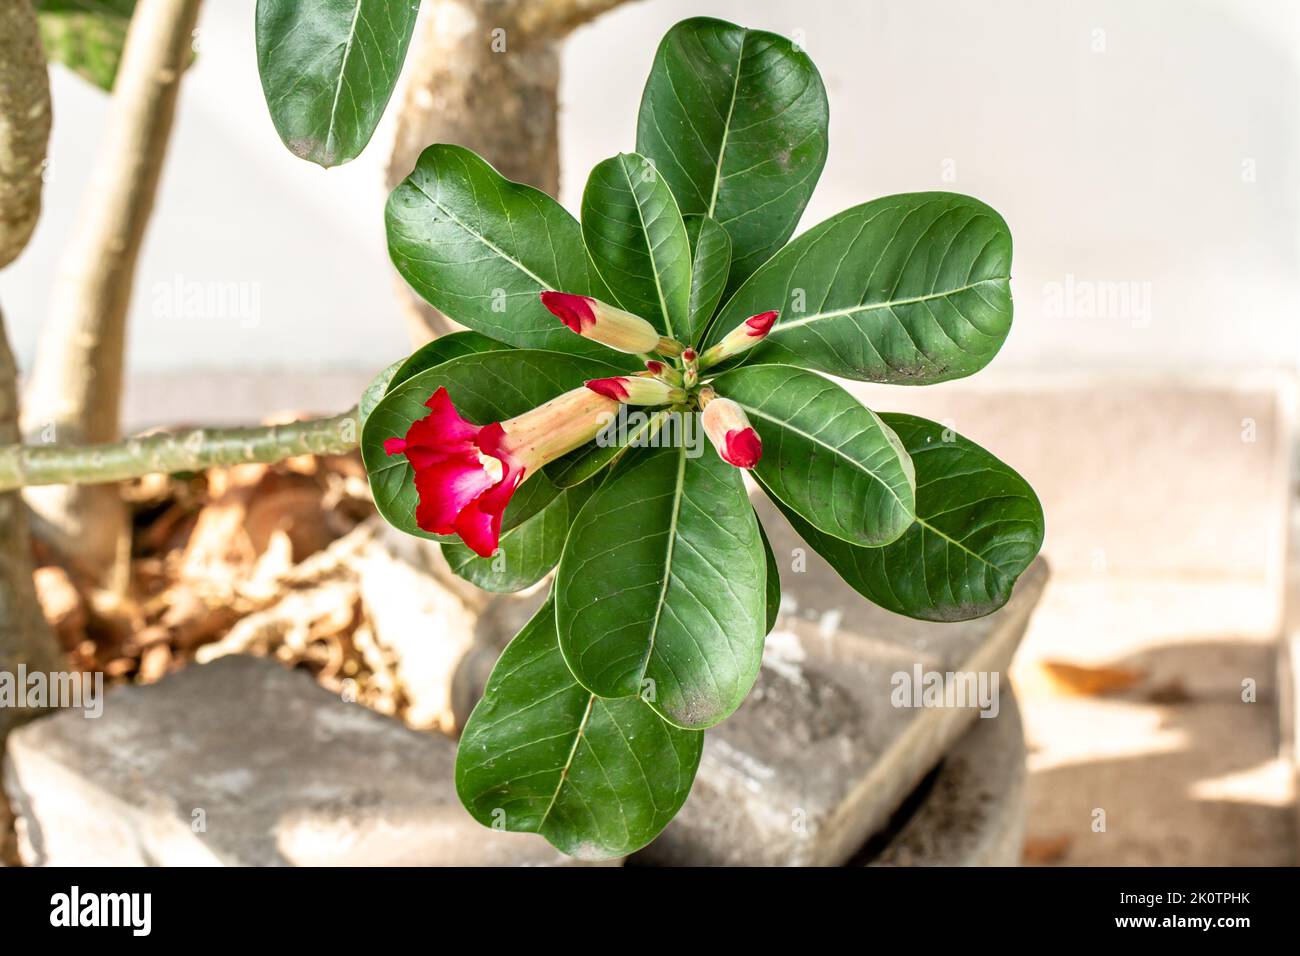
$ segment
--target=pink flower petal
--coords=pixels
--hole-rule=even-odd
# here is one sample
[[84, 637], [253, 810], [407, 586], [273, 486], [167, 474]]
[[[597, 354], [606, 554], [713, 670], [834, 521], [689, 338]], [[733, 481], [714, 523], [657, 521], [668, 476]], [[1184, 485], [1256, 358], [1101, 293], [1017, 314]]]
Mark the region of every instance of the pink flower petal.
[[726, 447], [725, 452], [722, 456], [726, 461], [736, 467], [748, 469], [754, 467], [762, 457], [762, 442], [753, 427], [741, 429], [732, 429], [727, 433], [725, 441]]
[[596, 379], [585, 382], [585, 386], [590, 390], [598, 394], [616, 401], [621, 401], [627, 398], [629, 394], [624, 377], [610, 377], [608, 378]]
[[490, 557], [498, 550], [503, 514], [515, 490], [522, 480], [523, 471], [507, 476], [464, 508], [456, 518], [455, 529], [467, 546], [482, 558]]
[[764, 337], [769, 333], [779, 314], [779, 311], [768, 311], [749, 317], [744, 324], [747, 328], [746, 335], [753, 337]]
[[443, 460], [425, 467], [417, 466], [415, 470], [415, 484], [419, 499], [416, 515], [417, 525], [424, 530], [436, 534], [450, 534], [455, 532], [455, 523], [458, 515], [480, 495], [496, 484], [494, 476], [489, 473], [474, 451], [461, 456]]
[[583, 296], [553, 291], [545, 291], [540, 294], [541, 301], [548, 310], [557, 317], [572, 331], [581, 335], [585, 329], [595, 324], [596, 316], [589, 300]]

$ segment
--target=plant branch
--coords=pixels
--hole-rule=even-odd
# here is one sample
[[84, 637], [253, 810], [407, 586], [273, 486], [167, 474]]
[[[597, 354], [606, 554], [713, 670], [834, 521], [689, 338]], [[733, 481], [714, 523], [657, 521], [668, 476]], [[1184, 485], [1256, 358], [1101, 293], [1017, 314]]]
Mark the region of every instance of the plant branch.
[[[526, 183], [556, 197], [559, 191], [558, 92], [563, 35], [627, 0], [424, 0], [406, 64], [407, 77], [387, 171], [387, 186], [392, 189], [411, 172], [420, 153], [432, 143], [458, 143], [486, 158], [505, 178]], [[415, 346], [460, 327], [424, 302], [399, 277], [396, 290]]]
[[42, 187], [42, 171], [51, 124], [50, 96], [43, 52], [35, 24], [35, 15], [30, 4], [6, 3], [0, 6], [0, 40], [3, 44], [0, 60], [0, 268], [6, 266], [23, 250], [35, 226], [40, 211]]
[[342, 454], [356, 447], [358, 424], [356, 408], [341, 415], [271, 426], [224, 428], [202, 428], [149, 434], [114, 443], [79, 446], [10, 445], [0, 448], [0, 492], [28, 486], [59, 484], [91, 484], [121, 481], [153, 473], [170, 473], [249, 463], [270, 463], [301, 455]]
[[[34, 228], [40, 210], [42, 183], [41, 170], [46, 154], [51, 112], [47, 71], [33, 6], [26, 2], [4, 2], [0, 4], [0, 268], [6, 265], [23, 250]], [[21, 665], [38, 672], [58, 669], [62, 656], [55, 638], [44, 617], [34, 587], [27, 514], [18, 494], [0, 494], [0, 672], [12, 673]], [[0, 314], [0, 443], [18, 441], [17, 371], [5, 331], [4, 317]], [[7, 733], [34, 712], [0, 705], [0, 756]], [[7, 802], [0, 790], [0, 867], [6, 863], [9, 827]]]
[[[25, 397], [22, 422], [24, 435], [44, 434], [68, 444], [118, 441], [127, 321], [137, 262], [153, 207], [174, 117], [182, 73], [190, 58], [200, 0], [138, 0], [132, 15], [115, 83], [103, 142], [85, 192], [70, 242], [64, 251]], [[37, 532], [60, 553], [75, 554], [98, 574], [119, 570], [126, 532], [126, 513], [113, 488], [48, 490], [26, 500], [38, 517]]]
[[519, 15], [519, 26], [529, 33], [541, 33], [556, 36], [563, 36], [622, 4], [628, 0], [533, 0], [523, 5]]

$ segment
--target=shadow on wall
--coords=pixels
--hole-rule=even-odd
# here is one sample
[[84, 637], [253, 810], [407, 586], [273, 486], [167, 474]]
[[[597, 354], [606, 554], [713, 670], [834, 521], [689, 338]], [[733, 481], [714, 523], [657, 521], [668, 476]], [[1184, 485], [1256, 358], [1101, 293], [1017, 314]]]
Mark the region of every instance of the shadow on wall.
[[[1278, 757], [1277, 708], [1273, 683], [1275, 648], [1268, 644], [1247, 644], [1228, 634], [1223, 640], [1159, 646], [1115, 662], [1114, 667], [1147, 675], [1133, 689], [1103, 698], [1022, 696], [1021, 703], [1035, 729], [1030, 759], [1028, 861], [1084, 865], [1159, 866], [1203, 865], [1216, 866], [1296, 865], [1295, 807], [1288, 801], [1287, 769]], [[1249, 675], [1259, 680], [1257, 700], [1243, 702], [1237, 675]], [[1071, 759], [1054, 765], [1034, 767], [1045, 759], [1042, 745], [1071, 753]], [[1093, 830], [1098, 810], [1104, 811], [1105, 832]], [[1214, 686], [1204, 686], [1207, 675], [1220, 675]], [[1098, 756], [1087, 756], [1090, 745]]]

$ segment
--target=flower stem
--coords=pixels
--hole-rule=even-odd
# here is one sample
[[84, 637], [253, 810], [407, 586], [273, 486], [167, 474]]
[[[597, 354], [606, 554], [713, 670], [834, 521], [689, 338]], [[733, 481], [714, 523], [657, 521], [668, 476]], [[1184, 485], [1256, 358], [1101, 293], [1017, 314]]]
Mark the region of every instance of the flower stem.
[[660, 337], [659, 341], [656, 347], [656, 352], [667, 357], [674, 358], [680, 356], [684, 350], [684, 346], [679, 342], [674, 339], [666, 337]]

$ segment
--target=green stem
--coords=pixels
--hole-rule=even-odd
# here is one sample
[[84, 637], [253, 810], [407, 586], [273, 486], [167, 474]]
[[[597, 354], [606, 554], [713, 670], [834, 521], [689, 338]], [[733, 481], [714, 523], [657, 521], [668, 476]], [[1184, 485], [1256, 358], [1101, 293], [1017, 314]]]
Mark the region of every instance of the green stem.
[[125, 480], [152, 473], [171, 473], [257, 462], [270, 463], [301, 455], [341, 454], [356, 448], [359, 425], [356, 408], [342, 415], [272, 426], [227, 428], [200, 428], [139, 436], [115, 443], [80, 446], [11, 445], [0, 447], [0, 492], [34, 485], [107, 483]]

